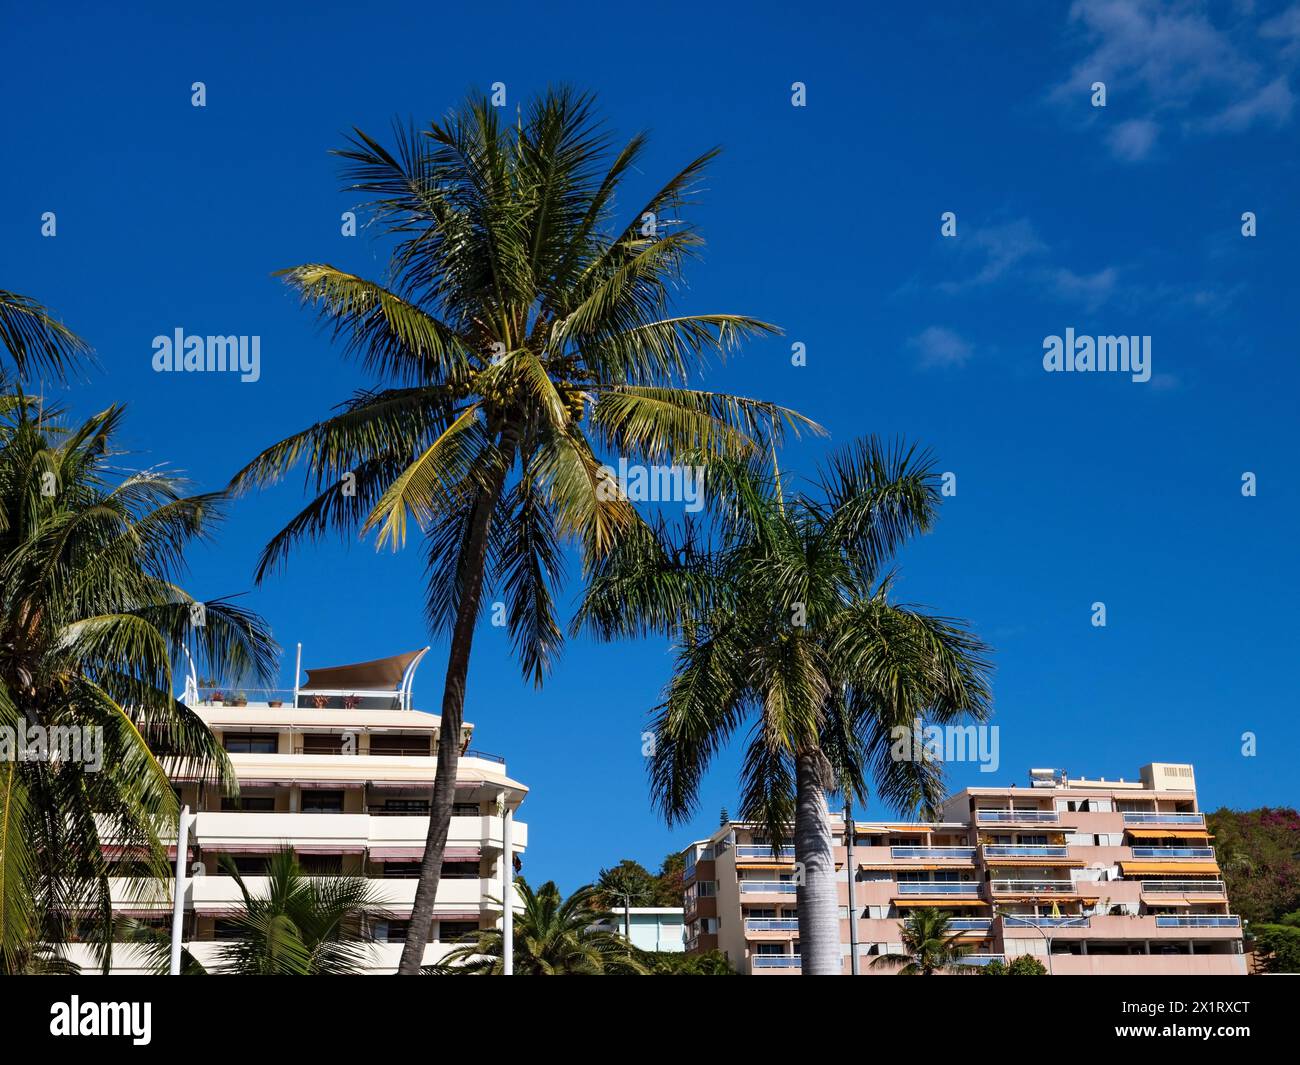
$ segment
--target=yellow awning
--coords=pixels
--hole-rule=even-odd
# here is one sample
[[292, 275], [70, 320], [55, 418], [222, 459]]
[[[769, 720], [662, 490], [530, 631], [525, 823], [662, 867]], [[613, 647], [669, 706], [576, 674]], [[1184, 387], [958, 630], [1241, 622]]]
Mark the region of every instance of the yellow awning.
[[1208, 840], [1212, 838], [1205, 830], [1156, 829], [1137, 829], [1127, 828], [1127, 833], [1132, 837], [1137, 839], [1154, 840], [1169, 838], [1187, 840]]
[[890, 863], [860, 864], [858, 869], [873, 871], [882, 871], [917, 870], [928, 871], [952, 869], [960, 869], [967, 870], [974, 869], [974, 863], [969, 860], [956, 860], [944, 863], [919, 863], [902, 860], [898, 860]]
[[1148, 875], [1219, 874], [1220, 870], [1216, 862], [1120, 862], [1122, 876], [1127, 877], [1134, 875]]
[[981, 900], [963, 899], [931, 899], [895, 898], [891, 900], [896, 907], [921, 907], [954, 909], [959, 908], [987, 908], [990, 904]]
[[737, 867], [747, 870], [788, 870], [792, 868], [794, 864], [793, 861], [782, 863], [763, 863], [737, 862]]

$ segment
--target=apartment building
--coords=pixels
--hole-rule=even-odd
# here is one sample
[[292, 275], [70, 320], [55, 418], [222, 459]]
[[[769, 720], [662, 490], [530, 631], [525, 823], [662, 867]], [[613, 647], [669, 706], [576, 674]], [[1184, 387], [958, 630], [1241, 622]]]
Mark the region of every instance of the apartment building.
[[[850, 836], [842, 816], [833, 818], [841, 908], [841, 937], [845, 973], [851, 973], [850, 920], [855, 923], [859, 971], [864, 975], [893, 973], [895, 967], [870, 965], [880, 955], [902, 952], [901, 923], [922, 907], [944, 910], [967, 947], [966, 965], [1033, 954], [1055, 975], [1245, 975], [1241, 921], [1232, 911], [1203, 814], [1198, 810], [1193, 766], [1153, 762], [1140, 770], [1138, 781], [1074, 778], [1054, 770], [1031, 770], [1029, 787], [969, 788], [950, 796], [933, 823], [855, 822]], [[684, 904], [688, 952], [720, 948], [741, 971], [757, 975], [800, 972], [796, 871], [792, 846], [775, 852], [757, 826], [731, 822], [685, 850]]]
[[[267, 856], [285, 844], [293, 848], [308, 875], [373, 878], [386, 915], [374, 927], [381, 941], [372, 949], [372, 972], [395, 973], [404, 941], [426, 837], [440, 718], [412, 708], [412, 682], [424, 650], [357, 665], [308, 670], [306, 681], [292, 691], [247, 693], [201, 689], [191, 676], [184, 699], [220, 738], [241, 783], [237, 799], [174, 770], [172, 777], [180, 798], [196, 814], [185, 860], [190, 871], [185, 896], [185, 945], [203, 964], [212, 961], [243, 901], [235, 881], [220, 868], [226, 856], [255, 893], [263, 886]], [[473, 726], [467, 723], [458, 771], [456, 796], [425, 964], [441, 959], [463, 933], [500, 924], [503, 877], [527, 846], [527, 826], [514, 817], [528, 789], [508, 776], [504, 759], [472, 747]], [[170, 929], [171, 887], [124, 876], [112, 881], [115, 911]], [[114, 971], [142, 971], [143, 960], [131, 947], [115, 947]], [[93, 965], [85, 948], [74, 947], [70, 957], [88, 969]]]
[[681, 907], [643, 907], [637, 906], [626, 908], [615, 906], [608, 918], [596, 923], [593, 927], [625, 935], [635, 948], [657, 952], [683, 952], [685, 948], [683, 933], [683, 911]]

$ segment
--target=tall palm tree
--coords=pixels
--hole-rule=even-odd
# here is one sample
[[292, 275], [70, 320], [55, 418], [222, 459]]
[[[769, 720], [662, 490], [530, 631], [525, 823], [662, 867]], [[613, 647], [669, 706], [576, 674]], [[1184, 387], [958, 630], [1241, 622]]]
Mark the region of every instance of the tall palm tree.
[[378, 545], [402, 546], [412, 519], [426, 538], [428, 620], [450, 638], [429, 830], [400, 973], [417, 973], [430, 924], [453, 801], [472, 638], [485, 594], [503, 596], [510, 635], [525, 676], [540, 685], [562, 642], [551, 596], [563, 573], [562, 543], [576, 543], [587, 564], [639, 521], [635, 511], [596, 451], [634, 463], [685, 463], [754, 452], [788, 427], [817, 427], [777, 405], [687, 387], [708, 354], [723, 355], [743, 339], [776, 329], [745, 314], [673, 314], [672, 297], [701, 238], [679, 216], [715, 151], [695, 158], [621, 223], [614, 220], [615, 197], [642, 157], [646, 138], [638, 134], [618, 150], [596, 119], [591, 96], [559, 88], [528, 104], [513, 124], [480, 95], [426, 130], [397, 128], [393, 150], [358, 130], [344, 151], [348, 188], [367, 197], [374, 220], [398, 242], [383, 285], [319, 263], [297, 266], [282, 275], [376, 378], [376, 389], [355, 394], [340, 412], [268, 448], [233, 479], [239, 491], [267, 485], [302, 464], [316, 496], [267, 546], [258, 565], [259, 581], [306, 538], [375, 533]]
[[375, 940], [372, 928], [373, 918], [383, 916], [382, 899], [373, 881], [363, 877], [304, 877], [292, 848], [282, 848], [269, 857], [265, 892], [256, 894], [244, 881], [230, 856], [222, 855], [222, 872], [234, 879], [243, 897], [243, 909], [232, 921], [236, 935], [220, 949], [215, 970], [222, 975], [349, 975], [363, 972]]
[[50, 310], [31, 297], [0, 289], [0, 345], [7, 350], [19, 377], [26, 378], [33, 371], [42, 370], [51, 374], [58, 380], [66, 379], [68, 372], [80, 360], [88, 359], [91, 354], [90, 346], [55, 318]]
[[182, 495], [182, 482], [156, 470], [121, 474], [113, 443], [124, 409], [115, 405], [79, 424], [66, 425], [59, 410], [40, 409], [28, 396], [0, 396], [0, 727], [38, 756], [0, 758], [0, 972], [24, 967], [38, 943], [58, 944], [77, 934], [97, 948], [104, 969], [111, 963], [112, 919], [109, 889], [114, 854], [130, 854], [155, 879], [139, 878], [138, 891], [149, 892], [171, 879], [162, 837], [174, 832], [178, 805], [168, 774], [235, 786], [225, 753], [201, 719], [173, 696], [173, 664], [187, 652], [207, 670], [229, 676], [269, 676], [277, 649], [260, 618], [226, 601], [199, 602], [179, 585], [186, 547], [208, 535], [220, 519], [216, 497]]
[[960, 959], [968, 950], [959, 943], [963, 934], [950, 930], [951, 914], [941, 910], [926, 909], [913, 912], [902, 924], [903, 953], [880, 955], [873, 959], [871, 967], [901, 966], [896, 975], [933, 975], [942, 971], [962, 968]]
[[[524, 910], [514, 921], [514, 973], [521, 975], [647, 975], [646, 963], [622, 935], [595, 927], [599, 923], [613, 923], [613, 916], [595, 906], [596, 889], [587, 885], [564, 898], [555, 883], [548, 880], [535, 893], [521, 876], [515, 882]], [[500, 975], [503, 971], [504, 945], [502, 931], [496, 929], [474, 932], [466, 943], [452, 950], [438, 965], [424, 967], [426, 974]]]
[[616, 904], [622, 906], [624, 913], [624, 936], [631, 941], [630, 910], [633, 905], [643, 905], [652, 898], [654, 883], [647, 871], [636, 862], [625, 860], [617, 866], [601, 870], [596, 885], [598, 896], [597, 901], [609, 909]]
[[942, 797], [942, 771], [932, 759], [895, 758], [897, 738], [929, 721], [983, 720], [988, 712], [986, 647], [961, 623], [893, 602], [889, 563], [906, 540], [932, 527], [939, 498], [930, 456], [901, 445], [891, 448], [872, 437], [834, 455], [815, 494], [784, 495], [779, 476], [759, 463], [716, 462], [710, 467], [712, 511], [707, 521], [625, 537], [616, 550], [598, 562], [576, 622], [603, 638], [663, 633], [677, 642], [675, 670], [653, 720], [655, 743], [649, 767], [653, 799], [671, 825], [695, 811], [701, 779], [715, 754], [742, 725], [753, 722], [743, 762], [741, 819], [761, 824], [775, 847], [780, 845], [793, 821], [794, 851], [803, 879], [796, 889], [804, 974], [840, 973], [838, 897], [826, 791], [840, 786], [864, 803], [871, 783], [887, 805], [902, 809], [933, 808]]

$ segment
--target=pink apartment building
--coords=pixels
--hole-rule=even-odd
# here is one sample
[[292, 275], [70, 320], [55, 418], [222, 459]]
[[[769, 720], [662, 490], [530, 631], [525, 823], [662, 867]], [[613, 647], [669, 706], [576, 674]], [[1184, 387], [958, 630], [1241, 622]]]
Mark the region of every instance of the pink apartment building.
[[[1029, 787], [968, 788], [948, 798], [936, 823], [855, 822], [851, 858], [843, 818], [833, 817], [841, 904], [841, 935], [845, 974], [851, 973], [850, 920], [856, 921], [858, 968], [864, 976], [895, 971], [870, 965], [878, 955], [902, 952], [900, 923], [918, 908], [940, 908], [952, 915], [952, 927], [970, 942], [969, 965], [1033, 954], [1055, 975], [1245, 975], [1241, 921], [1231, 910], [1203, 813], [1198, 810], [1193, 767], [1154, 762], [1140, 769], [1140, 780], [1072, 779], [1054, 770], [1031, 770]], [[740, 971], [754, 975], [800, 972], [795, 868], [792, 846], [775, 853], [758, 828], [733, 821], [685, 850], [685, 925], [688, 952], [720, 948]]]

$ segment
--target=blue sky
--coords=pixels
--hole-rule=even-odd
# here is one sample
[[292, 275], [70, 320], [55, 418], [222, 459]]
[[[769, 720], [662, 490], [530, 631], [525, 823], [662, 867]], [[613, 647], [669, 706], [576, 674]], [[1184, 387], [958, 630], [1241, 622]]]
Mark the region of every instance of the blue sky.
[[[10, 102], [0, 183], [0, 286], [39, 297], [96, 346], [102, 368], [65, 395], [78, 413], [126, 400], [132, 465], [173, 464], [205, 489], [218, 487], [259, 448], [318, 417], [365, 380], [270, 273], [315, 260], [378, 278], [384, 245], [340, 234], [339, 214], [351, 206], [329, 152], [352, 125], [385, 136], [393, 116], [429, 121], [476, 88], [503, 81], [511, 104], [557, 81], [593, 89], [617, 132], [654, 134], [636, 194], [715, 143], [725, 149], [692, 216], [709, 242], [681, 297], [685, 310], [748, 312], [783, 326], [786, 336], [752, 344], [706, 383], [795, 406], [833, 430], [832, 445], [869, 431], [922, 441], [958, 479], [937, 529], [904, 556], [902, 597], [969, 620], [996, 647], [1000, 770], [954, 766], [953, 785], [1023, 782], [1030, 765], [1129, 779], [1146, 760], [1193, 761], [1205, 805], [1294, 804], [1296, 550], [1296, 291], [1300, 4], [1023, 3], [809, 13], [792, 4], [615, 6], [495, 3], [489, 15], [405, 3], [372, 10], [321, 2], [269, 15], [262, 5], [123, 11], [68, 4], [60, 15], [9, 11], [0, 88]], [[530, 785], [528, 877], [575, 886], [624, 856], [650, 863], [713, 828], [721, 805], [734, 807], [735, 756], [710, 773], [696, 823], [669, 831], [649, 811], [639, 737], [671, 661], [661, 644], [571, 645], [541, 694], [519, 682], [503, 632], [484, 622], [477, 634], [467, 711], [483, 748], [508, 756], [512, 774]], [[419, 556], [330, 543], [300, 555], [285, 575], [253, 588], [256, 552], [303, 499], [293, 483], [236, 504], [215, 542], [193, 555], [191, 589], [206, 598], [245, 590], [286, 648], [282, 683], [291, 684], [293, 643], [303, 641], [307, 666], [361, 660], [424, 645]], [[151, 339], [175, 330], [261, 336], [261, 381], [153, 373]], [[1151, 336], [1152, 378], [1043, 372], [1043, 337], [1065, 332]], [[417, 679], [418, 702], [436, 707], [446, 646], [438, 642]], [[825, 445], [790, 447], [786, 467], [811, 471]], [[957, 213], [957, 237], [940, 236], [942, 212]], [[206, 83], [207, 107], [191, 107], [192, 82]], [[1242, 472], [1257, 474], [1258, 496], [1242, 497]], [[1256, 212], [1258, 236], [1241, 236], [1244, 211]], [[1107, 627], [1092, 627], [1093, 602], [1106, 602]], [[45, 211], [57, 214], [57, 237], [40, 235]], [[807, 106], [791, 106], [793, 82], [807, 84]], [[807, 366], [790, 365], [793, 342], [807, 345]], [[1245, 731], [1258, 735], [1257, 756], [1241, 756]], [[1107, 83], [1106, 107], [1090, 104], [1096, 80]]]

